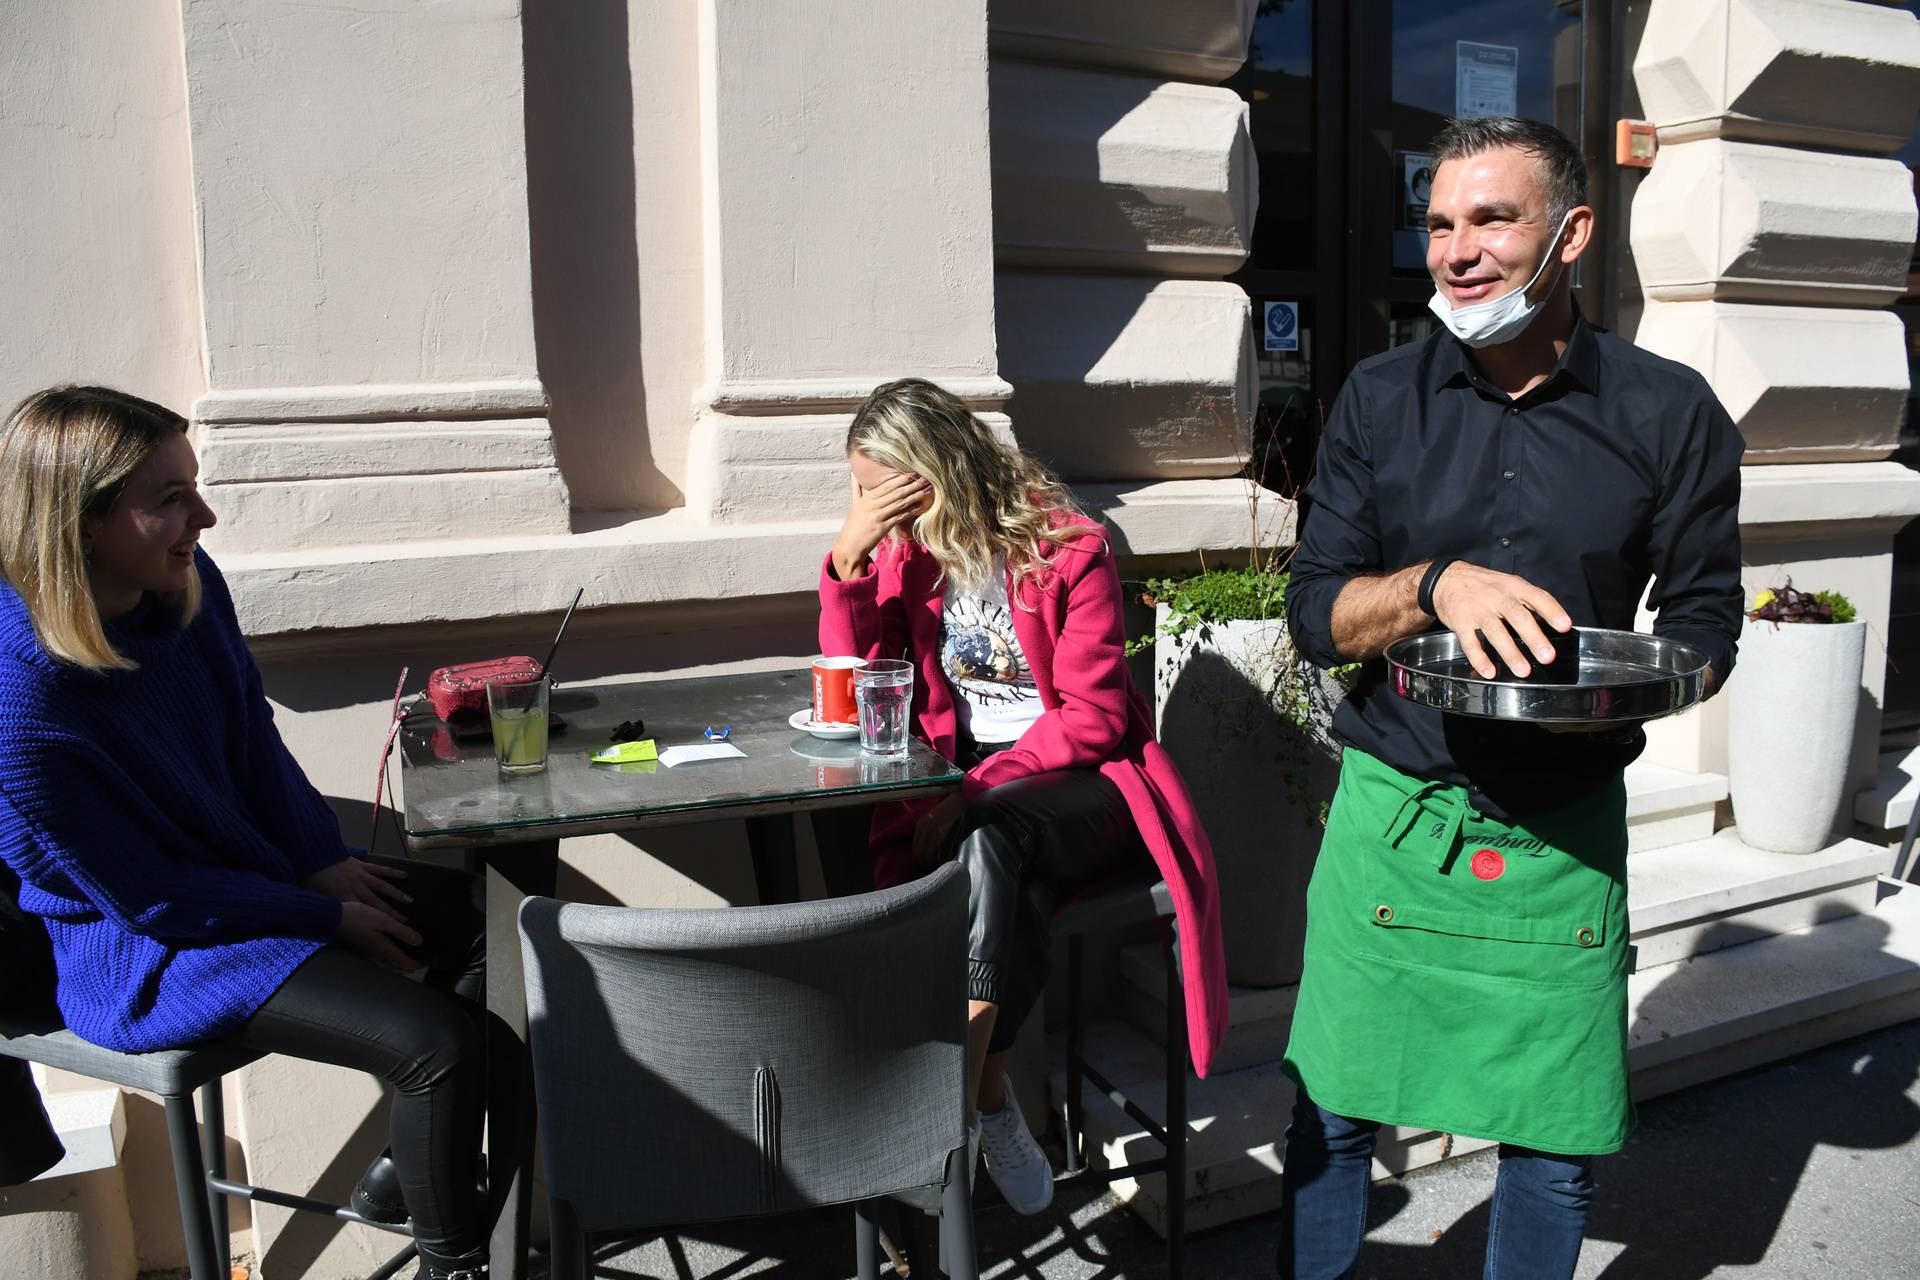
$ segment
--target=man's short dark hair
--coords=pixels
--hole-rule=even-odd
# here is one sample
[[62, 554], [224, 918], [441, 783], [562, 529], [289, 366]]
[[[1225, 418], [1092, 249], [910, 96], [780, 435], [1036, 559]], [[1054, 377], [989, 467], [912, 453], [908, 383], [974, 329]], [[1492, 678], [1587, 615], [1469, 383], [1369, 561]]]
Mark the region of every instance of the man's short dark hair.
[[1556, 227], [1569, 209], [1587, 203], [1587, 170], [1580, 151], [1566, 135], [1551, 125], [1513, 117], [1450, 118], [1429, 146], [1430, 165], [1436, 170], [1445, 161], [1466, 158], [1499, 148], [1513, 148], [1536, 158], [1540, 181], [1547, 198], [1549, 219]]

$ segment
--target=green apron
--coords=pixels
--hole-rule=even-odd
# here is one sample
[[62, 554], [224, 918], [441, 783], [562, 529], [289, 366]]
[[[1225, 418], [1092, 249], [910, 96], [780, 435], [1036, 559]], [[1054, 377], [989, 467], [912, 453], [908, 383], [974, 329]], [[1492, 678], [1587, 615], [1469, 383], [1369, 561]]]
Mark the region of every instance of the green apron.
[[1628, 967], [1625, 790], [1622, 778], [1602, 786], [1590, 797], [1514, 826], [1484, 818], [1469, 806], [1464, 788], [1419, 781], [1349, 747], [1309, 891], [1304, 967], [1284, 1068], [1321, 1107], [1344, 1116], [1505, 1142], [1561, 1155], [1599, 1154], [1618, 1150], [1635, 1124], [1627, 1073], [1626, 979]]

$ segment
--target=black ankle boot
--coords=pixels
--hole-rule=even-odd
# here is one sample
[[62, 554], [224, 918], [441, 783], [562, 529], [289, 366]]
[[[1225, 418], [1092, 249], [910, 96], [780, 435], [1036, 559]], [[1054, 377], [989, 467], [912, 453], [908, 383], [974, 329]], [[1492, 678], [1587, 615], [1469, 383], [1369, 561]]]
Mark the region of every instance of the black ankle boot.
[[483, 1247], [455, 1255], [447, 1255], [421, 1246], [417, 1251], [420, 1264], [417, 1280], [487, 1280], [489, 1275], [488, 1250]]
[[384, 1152], [371, 1163], [352, 1192], [349, 1206], [357, 1213], [368, 1220], [390, 1225], [400, 1225], [408, 1220], [408, 1214], [401, 1191], [400, 1177], [390, 1152]]

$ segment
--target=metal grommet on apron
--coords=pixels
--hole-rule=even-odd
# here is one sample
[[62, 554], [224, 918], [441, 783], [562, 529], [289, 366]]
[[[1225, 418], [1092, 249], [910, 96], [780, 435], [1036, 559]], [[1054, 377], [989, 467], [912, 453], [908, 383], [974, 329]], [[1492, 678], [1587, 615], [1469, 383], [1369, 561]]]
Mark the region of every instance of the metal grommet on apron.
[[1375, 910], [1375, 918], [1382, 923], [1390, 923], [1394, 917], [1393, 907], [1382, 903]]
[[1596, 935], [1593, 929], [1589, 927], [1582, 927], [1577, 930], [1575, 935], [1577, 943], [1583, 947], [1589, 947], [1594, 944]]

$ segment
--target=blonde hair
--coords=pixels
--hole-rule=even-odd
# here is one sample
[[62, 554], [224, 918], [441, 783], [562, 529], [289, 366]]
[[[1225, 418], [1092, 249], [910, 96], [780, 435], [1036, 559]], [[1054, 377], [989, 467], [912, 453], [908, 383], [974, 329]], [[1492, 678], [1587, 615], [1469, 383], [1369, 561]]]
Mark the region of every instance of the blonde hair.
[[1012, 598], [1018, 603], [1022, 586], [1049, 566], [1059, 545], [1101, 532], [1085, 516], [1060, 482], [1037, 460], [1015, 447], [1001, 443], [960, 399], [930, 382], [911, 377], [879, 386], [856, 411], [847, 436], [847, 449], [897, 471], [916, 473], [931, 483], [932, 505], [913, 522], [911, 536], [932, 553], [947, 577], [962, 589], [976, 589], [990, 580], [996, 558], [1004, 559], [1013, 578]]
[[[91, 670], [131, 670], [138, 665], [117, 651], [108, 639], [91, 588], [83, 536], [87, 522], [105, 519], [118, 503], [127, 479], [157, 446], [188, 429], [186, 419], [162, 406], [106, 387], [61, 386], [32, 393], [15, 406], [0, 433], [0, 574], [20, 594], [41, 645], [56, 659]], [[184, 592], [167, 598], [180, 609], [182, 625], [194, 616], [201, 597], [197, 574]]]

